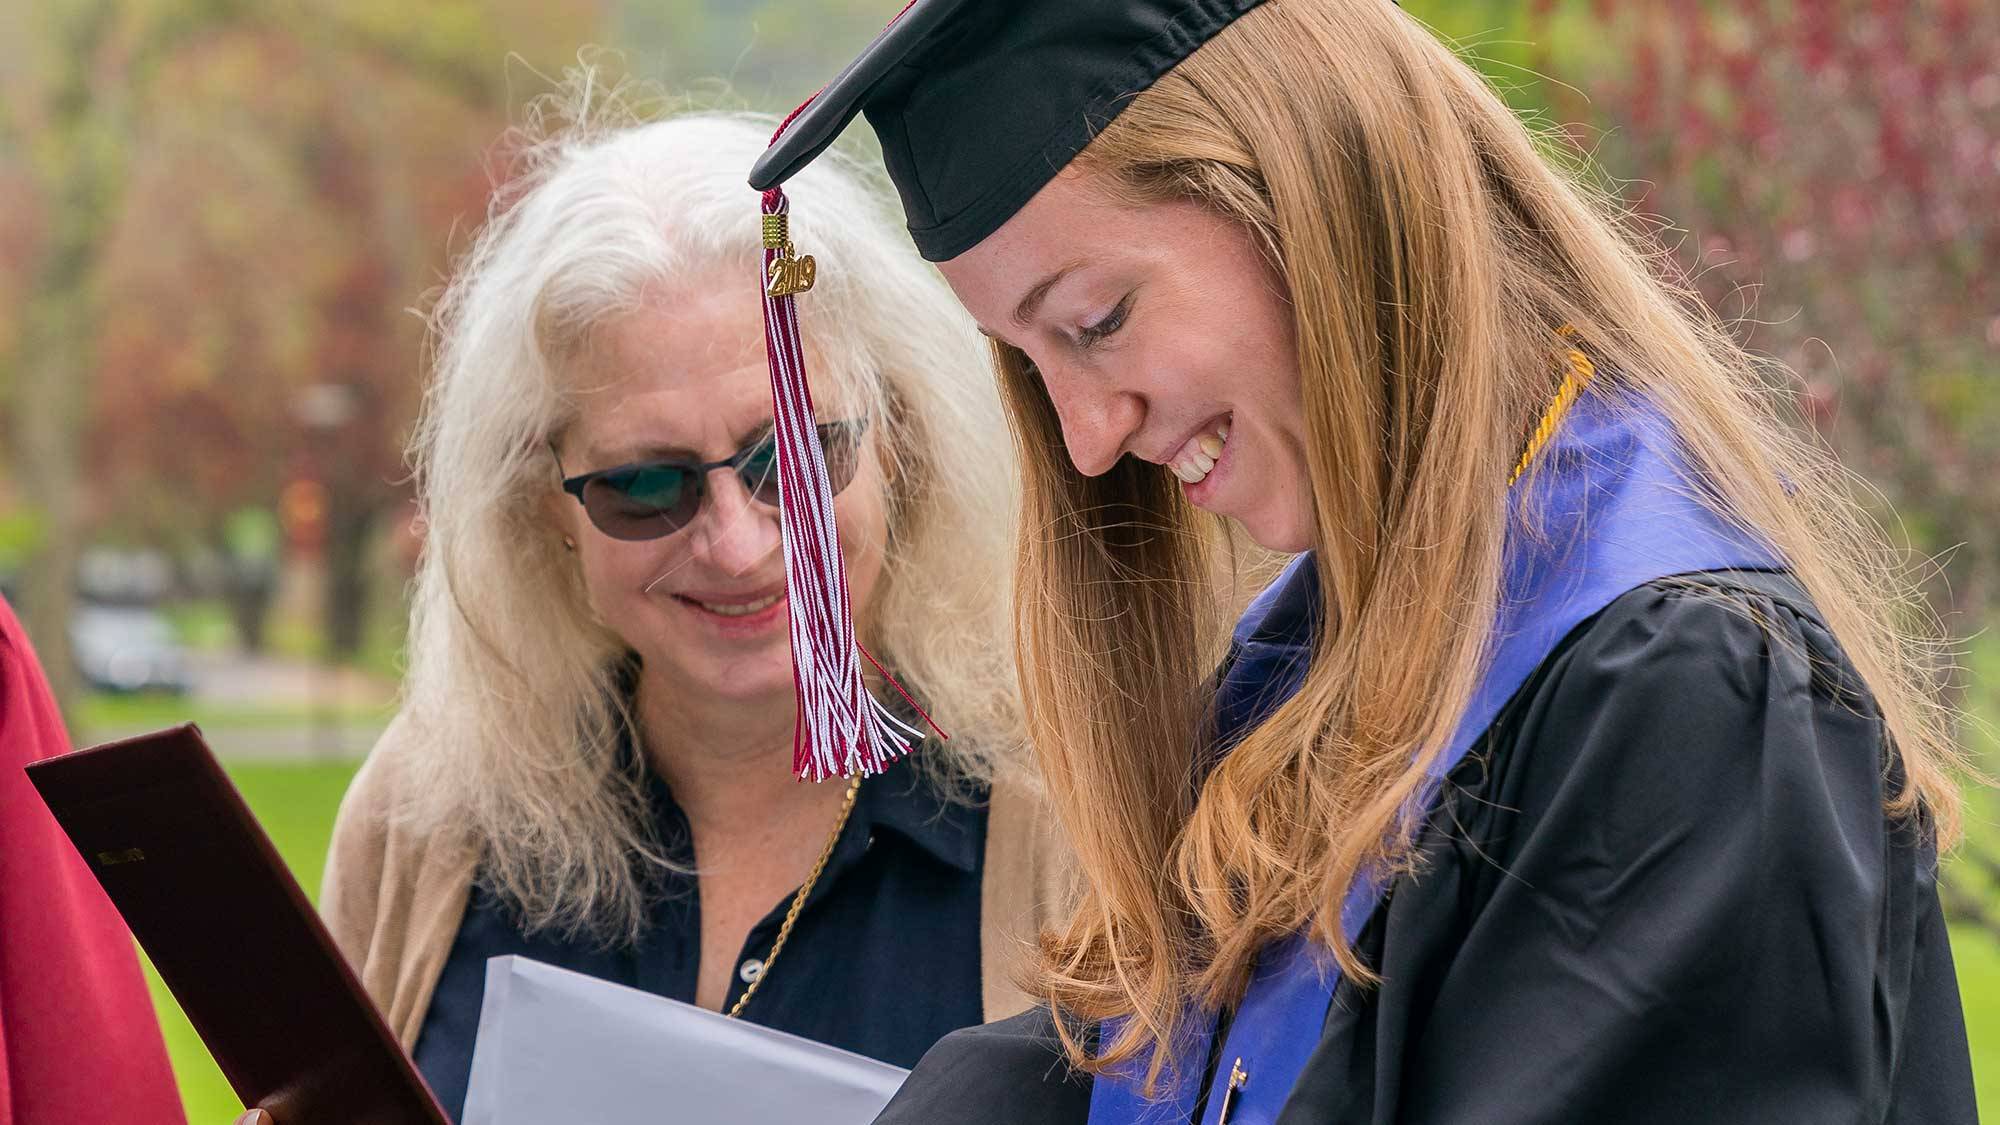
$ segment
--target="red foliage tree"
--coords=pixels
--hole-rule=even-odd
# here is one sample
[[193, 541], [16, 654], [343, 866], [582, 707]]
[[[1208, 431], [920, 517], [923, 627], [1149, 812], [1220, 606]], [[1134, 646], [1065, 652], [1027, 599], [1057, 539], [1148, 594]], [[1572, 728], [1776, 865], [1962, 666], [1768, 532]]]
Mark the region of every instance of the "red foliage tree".
[[1642, 214], [1663, 216], [1686, 233], [1675, 249], [1713, 306], [1739, 321], [1744, 340], [1797, 372], [1804, 410], [1849, 464], [1880, 488], [1917, 548], [1945, 557], [1933, 594], [1956, 630], [1976, 628], [2000, 592], [2000, 244], [2000, 6], [1978, 0], [1751, 0], [1731, 6], [1688, 0], [1558, 5], [1536, 3], [1538, 41], [1592, 45], [1541, 65], [1573, 74], [1588, 97], [1552, 89], [1558, 119], [1587, 123], [1581, 132]]

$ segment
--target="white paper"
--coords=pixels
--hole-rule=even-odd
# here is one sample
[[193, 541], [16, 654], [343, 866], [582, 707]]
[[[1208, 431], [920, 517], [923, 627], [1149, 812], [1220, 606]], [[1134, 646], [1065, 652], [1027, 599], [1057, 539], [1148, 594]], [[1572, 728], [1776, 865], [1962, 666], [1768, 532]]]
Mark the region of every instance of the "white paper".
[[490, 958], [462, 1125], [870, 1125], [909, 1072], [841, 1049], [521, 957]]

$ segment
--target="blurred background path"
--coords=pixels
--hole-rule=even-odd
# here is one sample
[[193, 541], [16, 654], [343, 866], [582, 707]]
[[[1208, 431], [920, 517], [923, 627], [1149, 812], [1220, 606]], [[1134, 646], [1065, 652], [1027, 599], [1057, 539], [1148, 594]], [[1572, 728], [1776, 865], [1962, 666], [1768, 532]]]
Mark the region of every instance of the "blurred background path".
[[178, 719], [171, 713], [176, 705], [203, 727], [204, 735], [219, 756], [233, 760], [305, 761], [352, 758], [366, 753], [387, 722], [397, 689], [393, 681], [354, 666], [332, 666], [275, 656], [222, 652], [192, 654], [187, 658], [188, 689], [184, 698], [161, 706], [157, 714], [121, 719], [115, 711], [86, 732], [93, 743], [139, 733]]

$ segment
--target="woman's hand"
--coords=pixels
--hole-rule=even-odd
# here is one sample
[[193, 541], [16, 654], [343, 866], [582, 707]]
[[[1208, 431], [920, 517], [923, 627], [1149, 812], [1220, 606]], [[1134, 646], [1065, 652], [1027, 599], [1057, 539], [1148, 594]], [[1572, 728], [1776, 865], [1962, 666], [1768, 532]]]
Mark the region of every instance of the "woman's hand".
[[261, 1108], [253, 1108], [248, 1110], [235, 1120], [234, 1125], [277, 1125], [275, 1118], [267, 1111]]

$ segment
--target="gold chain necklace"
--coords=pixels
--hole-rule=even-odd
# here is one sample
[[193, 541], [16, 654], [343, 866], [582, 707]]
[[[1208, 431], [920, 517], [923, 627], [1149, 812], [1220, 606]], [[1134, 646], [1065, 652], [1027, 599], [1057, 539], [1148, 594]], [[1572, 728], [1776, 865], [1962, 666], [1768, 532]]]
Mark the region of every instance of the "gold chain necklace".
[[727, 1018], [738, 1018], [747, 1004], [768, 977], [786, 943], [808, 897], [822, 874], [849, 819], [863, 778], [857, 774], [848, 786], [843, 805], [836, 823], [808, 877], [795, 894], [771, 948], [755, 978], [726, 1013]]

